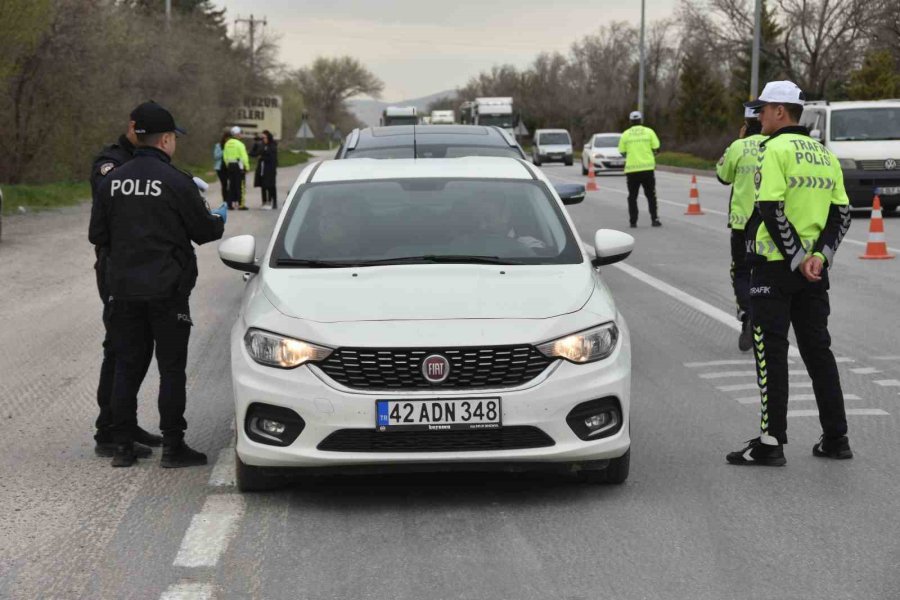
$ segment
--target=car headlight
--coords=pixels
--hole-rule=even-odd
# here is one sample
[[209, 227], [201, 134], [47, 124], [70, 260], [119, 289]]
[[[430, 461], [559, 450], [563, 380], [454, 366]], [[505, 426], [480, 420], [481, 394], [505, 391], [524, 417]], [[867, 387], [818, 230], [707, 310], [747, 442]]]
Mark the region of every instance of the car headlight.
[[308, 362], [314, 362], [324, 360], [332, 353], [332, 349], [323, 347], [300, 340], [252, 328], [246, 332], [244, 339], [245, 347], [252, 358], [257, 362], [264, 365], [288, 369], [297, 367]]
[[856, 169], [856, 161], [853, 159], [839, 159], [839, 164], [842, 168], [849, 169]]
[[606, 158], [605, 154], [601, 153], [594, 153], [594, 158], [597, 159], [602, 159]]
[[553, 358], [561, 358], [577, 364], [589, 363], [604, 359], [611, 355], [616, 346], [619, 334], [617, 326], [612, 321], [594, 328], [538, 345], [537, 349], [546, 356]]

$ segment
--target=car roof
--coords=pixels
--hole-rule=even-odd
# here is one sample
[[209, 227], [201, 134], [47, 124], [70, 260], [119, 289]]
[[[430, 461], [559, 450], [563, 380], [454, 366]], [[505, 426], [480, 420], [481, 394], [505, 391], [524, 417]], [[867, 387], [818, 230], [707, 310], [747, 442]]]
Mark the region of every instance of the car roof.
[[537, 129], [534, 134], [545, 133], [568, 133], [568, 130], [564, 129], [557, 128], [555, 129]]
[[835, 110], [847, 109], [868, 108], [883, 108], [900, 107], [900, 100], [880, 100], [876, 101], [850, 101], [834, 102], [827, 104], [809, 104], [807, 108], [819, 108], [823, 107]]
[[308, 181], [312, 183], [363, 180], [434, 178], [473, 178], [533, 180], [537, 178], [524, 161], [518, 159], [503, 157], [463, 157], [447, 159], [400, 159], [384, 160], [368, 158], [359, 158], [351, 160], [329, 160], [321, 162], [318, 167], [313, 169]]
[[483, 126], [469, 125], [403, 125], [399, 126], [370, 127], [358, 130], [358, 137], [352, 150], [401, 146], [412, 146], [413, 136], [418, 144], [478, 145], [511, 147], [508, 139], [496, 128]]

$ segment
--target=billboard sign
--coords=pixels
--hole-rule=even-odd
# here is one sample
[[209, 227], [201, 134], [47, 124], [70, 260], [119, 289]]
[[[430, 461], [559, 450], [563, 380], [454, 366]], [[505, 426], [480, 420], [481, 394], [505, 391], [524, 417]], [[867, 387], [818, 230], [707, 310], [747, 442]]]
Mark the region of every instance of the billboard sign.
[[259, 134], [264, 130], [269, 130], [277, 141], [282, 139], [282, 97], [275, 95], [248, 95], [243, 98], [243, 103], [233, 111], [234, 124], [242, 128], [244, 136], [249, 137]]

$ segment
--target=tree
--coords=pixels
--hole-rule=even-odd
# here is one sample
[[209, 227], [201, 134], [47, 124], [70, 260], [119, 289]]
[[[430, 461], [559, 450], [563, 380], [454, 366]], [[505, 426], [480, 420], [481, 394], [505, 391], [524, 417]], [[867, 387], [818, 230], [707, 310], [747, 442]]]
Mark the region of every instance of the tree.
[[848, 95], [851, 100], [874, 100], [888, 98], [895, 98], [900, 96], [900, 73], [891, 52], [885, 49], [868, 52], [861, 67], [850, 74], [850, 82], [847, 89]]
[[712, 67], [707, 49], [698, 43], [689, 49], [684, 58], [679, 82], [678, 107], [675, 114], [676, 130], [679, 140], [686, 141], [695, 139], [711, 132], [722, 131], [728, 123], [729, 109], [726, 90], [721, 78]]
[[383, 83], [356, 59], [347, 56], [335, 58], [319, 57], [308, 67], [294, 71], [294, 79], [303, 97], [313, 123], [313, 130], [320, 134], [324, 131], [326, 123], [333, 123], [346, 132], [345, 126], [340, 125], [339, 121], [347, 121], [349, 114], [346, 101], [354, 96], [365, 95], [379, 98], [383, 89]]

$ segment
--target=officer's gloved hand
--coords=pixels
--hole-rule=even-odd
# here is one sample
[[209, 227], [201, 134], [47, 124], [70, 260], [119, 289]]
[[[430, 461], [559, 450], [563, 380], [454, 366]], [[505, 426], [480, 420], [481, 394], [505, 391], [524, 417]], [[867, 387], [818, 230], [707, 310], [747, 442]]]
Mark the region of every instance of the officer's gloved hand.
[[211, 214], [217, 216], [221, 218], [223, 222], [223, 224], [227, 222], [227, 218], [228, 210], [227, 205], [223, 202], [219, 207], [215, 209], [210, 211]]

